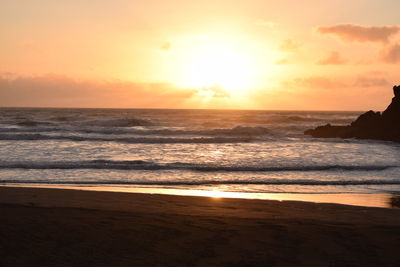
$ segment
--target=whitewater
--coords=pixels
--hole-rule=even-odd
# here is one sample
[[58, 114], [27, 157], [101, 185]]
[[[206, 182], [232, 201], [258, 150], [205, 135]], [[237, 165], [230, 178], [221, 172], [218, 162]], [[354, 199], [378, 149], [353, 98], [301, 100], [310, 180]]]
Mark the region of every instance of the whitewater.
[[304, 130], [328, 123], [342, 125], [351, 123], [361, 112], [272, 111], [218, 110], [64, 109], [2, 108], [0, 112], [0, 184], [27, 184], [93, 186], [114, 186], [208, 190], [255, 193], [394, 193], [400, 193], [400, 143], [351, 139], [316, 139], [303, 134]]

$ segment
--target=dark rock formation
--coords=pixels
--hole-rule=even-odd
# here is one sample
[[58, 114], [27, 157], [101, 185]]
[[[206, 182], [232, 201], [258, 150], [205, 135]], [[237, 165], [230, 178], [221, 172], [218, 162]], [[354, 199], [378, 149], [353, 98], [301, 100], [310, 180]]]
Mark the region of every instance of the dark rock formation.
[[400, 86], [393, 86], [394, 96], [391, 103], [383, 113], [371, 111], [369, 111], [359, 116], [351, 125], [345, 126], [333, 126], [329, 124], [312, 129], [306, 130], [304, 134], [319, 138], [333, 138], [337, 137], [342, 138], [350, 138], [369, 139], [384, 140], [400, 142]]
[[400, 208], [400, 195], [393, 195], [390, 199], [390, 206], [393, 208]]

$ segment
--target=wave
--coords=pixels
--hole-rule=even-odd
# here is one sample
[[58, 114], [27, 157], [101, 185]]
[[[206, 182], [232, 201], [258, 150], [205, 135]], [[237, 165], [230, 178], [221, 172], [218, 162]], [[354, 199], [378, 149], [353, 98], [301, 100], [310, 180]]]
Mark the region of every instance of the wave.
[[188, 135], [211, 136], [255, 136], [270, 135], [274, 133], [272, 131], [264, 127], [259, 126], [257, 127], [237, 126], [233, 128], [207, 129], [198, 129], [194, 130], [186, 129], [131, 129], [128, 131], [115, 131], [111, 129], [110, 130], [92, 129], [85, 129], [81, 132], [90, 133], [113, 134], [118, 133], [129, 133], [139, 135]]
[[123, 128], [114, 128], [92, 127], [42, 127], [33, 129], [21, 128], [0, 128], [0, 132], [7, 133], [16, 133], [23, 132], [21, 133], [50, 132], [58, 132], [62, 131], [72, 133], [84, 133], [88, 134], [92, 133], [97, 134], [116, 134], [114, 135], [123, 134], [148, 135], [192, 135], [215, 136], [223, 135], [226, 136], [250, 136], [269, 135], [274, 134], [272, 131], [264, 127], [258, 126], [254, 127], [244, 126], [238, 126], [231, 128], [207, 129], [171, 129], [166, 128], [160, 129], [145, 129], [131, 128], [127, 129]]
[[97, 137], [85, 136], [63, 135], [55, 135], [33, 134], [0, 134], [0, 140], [10, 140], [27, 141], [50, 140], [62, 140], [80, 142], [86, 141], [89, 142], [113, 142], [133, 144], [176, 144], [183, 143], [187, 144], [194, 143], [202, 144], [215, 143], [241, 143], [250, 142], [255, 140], [254, 138], [246, 137], [206, 137], [184, 138], [144, 137]]
[[[189, 135], [212, 136], [254, 136], [271, 135], [272, 131], [264, 127], [258, 126], [254, 127], [244, 126], [235, 126], [237, 127], [229, 128], [205, 129], [134, 129], [129, 131], [129, 133], [140, 135]], [[99, 129], [87, 129], [85, 133], [99, 133]], [[113, 131], [103, 131], [100, 133], [109, 133], [113, 134]]]
[[214, 165], [187, 163], [176, 162], [174, 163], [166, 163], [162, 164], [149, 161], [137, 160], [90, 160], [86, 161], [70, 161], [58, 162], [54, 161], [46, 162], [0, 162], [0, 169], [102, 169], [125, 170], [187, 170], [203, 172], [273, 172], [296, 171], [306, 172], [309, 171], [336, 171], [340, 170], [353, 171], [380, 171], [392, 168], [399, 168], [400, 166], [394, 165], [334, 165], [300, 166], [236, 166]]
[[2, 121], [2, 124], [7, 124], [19, 126], [24, 127], [34, 127], [45, 126], [64, 125], [75, 126], [82, 127], [80, 126], [109, 127], [123, 127], [146, 126], [151, 126], [154, 124], [149, 120], [134, 118], [125, 118], [103, 119], [96, 119], [92, 120], [88, 119], [73, 117], [67, 117], [64, 116], [60, 117], [54, 117], [44, 121], [42, 120], [34, 120], [25, 118], [8, 121]]
[[303, 122], [314, 122], [323, 120], [327, 120], [323, 118], [310, 117], [304, 116], [286, 116], [288, 117], [283, 117], [281, 118], [282, 122], [298, 122], [296, 121]]
[[45, 126], [49, 126], [53, 125], [53, 123], [40, 121], [29, 120], [25, 120], [23, 121], [19, 121], [15, 123], [15, 125], [29, 127]]
[[82, 115], [76, 114], [65, 114], [67, 115], [62, 115], [54, 116], [50, 118], [50, 121], [63, 122], [61, 123], [73, 122], [85, 120], [85, 119]]
[[11, 180], [1, 179], [0, 184], [65, 184], [88, 185], [148, 185], [171, 186], [188, 186], [225, 185], [293, 185], [316, 186], [343, 186], [366, 185], [400, 185], [400, 180], [333, 180], [328, 181], [324, 180], [303, 180], [271, 179], [257, 181], [241, 180], [217, 180], [219, 181], [212, 180], [190, 181], [138, 181], [114, 180], [112, 181], [108, 180], [86, 181], [69, 181], [61, 180], [57, 181], [53, 180], [23, 180], [9, 179]]
[[33, 128], [21, 128], [10, 127], [6, 128], [0, 128], [0, 133], [36, 133], [53, 132], [57, 132], [64, 131], [69, 132], [67, 131], [69, 130], [58, 127], [42, 127], [31, 129]]
[[353, 116], [340, 117], [324, 116], [317, 116], [303, 115], [305, 116], [297, 115], [273, 115], [268, 118], [266, 118], [266, 121], [272, 123], [284, 123], [295, 124], [300, 123], [300, 124], [308, 122], [311, 123], [323, 122], [330, 123], [337, 123], [341, 124], [345, 123], [349, 123], [355, 119], [355, 117]]
[[123, 127], [144, 126], [150, 126], [154, 124], [151, 121], [143, 119], [133, 118], [116, 118], [114, 119], [106, 119], [90, 120], [79, 122], [78, 124], [85, 126], [110, 127]]

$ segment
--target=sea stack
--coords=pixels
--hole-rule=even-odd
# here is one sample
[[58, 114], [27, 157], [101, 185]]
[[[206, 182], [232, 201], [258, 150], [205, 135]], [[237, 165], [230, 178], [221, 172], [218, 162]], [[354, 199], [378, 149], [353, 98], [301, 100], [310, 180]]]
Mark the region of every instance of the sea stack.
[[375, 112], [371, 110], [361, 115], [353, 122], [347, 126], [333, 126], [329, 124], [323, 126], [319, 126], [314, 129], [305, 130], [304, 134], [319, 138], [350, 138], [369, 139], [393, 141], [400, 142], [400, 86], [393, 86], [394, 96], [391, 103], [382, 114], [379, 112]]

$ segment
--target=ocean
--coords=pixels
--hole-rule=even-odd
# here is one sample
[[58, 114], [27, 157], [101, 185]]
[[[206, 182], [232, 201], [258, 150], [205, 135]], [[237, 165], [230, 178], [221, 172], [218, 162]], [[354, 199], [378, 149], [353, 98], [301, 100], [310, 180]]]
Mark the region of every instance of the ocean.
[[347, 193], [385, 193], [400, 194], [400, 144], [391, 142], [349, 139], [316, 139], [303, 134], [304, 130], [328, 123], [339, 125], [349, 124], [363, 112], [269, 111], [221, 110], [116, 109], [57, 109], [1, 108], [0, 113], [0, 184], [80, 186], [136, 187], [227, 191], [225, 192], [326, 194]]

